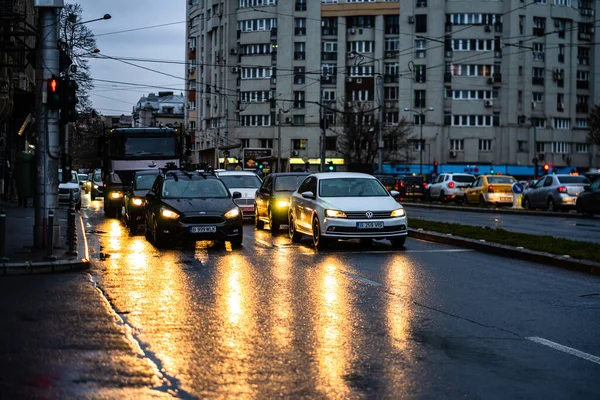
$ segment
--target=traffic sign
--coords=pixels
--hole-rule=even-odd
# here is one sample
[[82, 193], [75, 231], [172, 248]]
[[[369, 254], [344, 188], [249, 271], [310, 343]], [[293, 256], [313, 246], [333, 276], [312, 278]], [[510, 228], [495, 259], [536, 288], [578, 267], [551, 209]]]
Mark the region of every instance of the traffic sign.
[[524, 190], [524, 185], [520, 183], [514, 183], [512, 186], [512, 190], [514, 194], [522, 194]]

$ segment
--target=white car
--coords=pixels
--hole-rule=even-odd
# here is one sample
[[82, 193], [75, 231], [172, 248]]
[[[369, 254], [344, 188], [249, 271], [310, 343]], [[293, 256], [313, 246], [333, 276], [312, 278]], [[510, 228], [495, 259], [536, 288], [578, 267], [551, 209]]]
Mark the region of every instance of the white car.
[[431, 183], [427, 189], [427, 197], [431, 200], [436, 199], [443, 202], [450, 199], [453, 199], [458, 202], [462, 201], [464, 194], [464, 190], [474, 182], [476, 178], [474, 175], [462, 173], [442, 173], [436, 177], [434, 181]]
[[59, 184], [59, 188], [58, 197], [59, 203], [69, 204], [70, 200], [70, 192], [73, 191], [73, 196], [76, 209], [81, 209], [81, 191], [79, 179], [78, 174], [74, 171], [71, 172], [71, 180], [66, 183], [62, 183], [62, 171], [60, 168], [58, 174]]
[[289, 234], [292, 241], [298, 242], [304, 234], [312, 236], [315, 247], [322, 248], [331, 240], [344, 239], [389, 239], [394, 247], [402, 248], [408, 234], [406, 212], [393, 197], [399, 194], [394, 191], [388, 192], [378, 179], [370, 175], [360, 173], [331, 172], [313, 174], [306, 178], [296, 191], [292, 194], [289, 210]]
[[240, 192], [243, 197], [235, 199], [236, 204], [241, 208], [243, 217], [245, 219], [254, 218], [255, 216], [254, 207], [256, 192], [263, 183], [256, 173], [249, 171], [214, 171], [220, 180], [221, 179], [232, 195], [235, 192]]

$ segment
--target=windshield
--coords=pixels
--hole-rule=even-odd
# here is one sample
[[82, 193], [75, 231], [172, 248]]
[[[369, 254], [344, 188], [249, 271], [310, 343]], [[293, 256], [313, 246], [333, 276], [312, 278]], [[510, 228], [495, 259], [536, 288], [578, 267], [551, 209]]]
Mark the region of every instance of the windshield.
[[163, 198], [229, 198], [229, 192], [222, 182], [216, 179], [190, 179], [180, 178], [177, 180], [174, 179], [165, 181], [162, 194]]
[[231, 189], [238, 188], [254, 188], [258, 189], [261, 185], [260, 179], [255, 175], [223, 175], [219, 177], [227, 187]]
[[137, 175], [136, 178], [134, 189], [137, 190], [150, 190], [152, 187], [156, 179], [157, 175], [153, 174], [145, 174], [141, 175]]
[[134, 137], [128, 136], [120, 136], [115, 138], [112, 149], [115, 156], [142, 157], [154, 156], [175, 157], [176, 155], [176, 142], [175, 137], [155, 136], [138, 136]]
[[357, 178], [337, 178], [333, 179], [320, 179], [320, 197], [383, 197], [390, 196], [386, 190], [377, 179]]
[[87, 177], [88, 178], [86, 174], [79, 174], [78, 176], [80, 181], [87, 181]]
[[496, 177], [488, 177], [488, 183], [491, 184], [511, 184], [516, 182], [514, 178], [508, 177], [500, 177], [494, 176]]
[[590, 182], [586, 177], [582, 176], [560, 176], [562, 177], [558, 177], [559, 182], [563, 184], [571, 184], [569, 183], [578, 184], [590, 184]]
[[[76, 172], [72, 172], [71, 177], [71, 181], [70, 179], [69, 183], [78, 183], [78, 175]], [[62, 171], [58, 171], [58, 181], [61, 182], [62, 182]]]
[[101, 173], [98, 171], [93, 174], [93, 181], [96, 182], [101, 182]]
[[307, 175], [301, 175], [297, 176], [281, 176], [276, 178], [275, 183], [275, 191], [295, 191], [305, 179]]
[[470, 183], [474, 181], [475, 179], [476, 178], [472, 176], [460, 175], [453, 175], [453, 177], [452, 179], [456, 182], [466, 183]]

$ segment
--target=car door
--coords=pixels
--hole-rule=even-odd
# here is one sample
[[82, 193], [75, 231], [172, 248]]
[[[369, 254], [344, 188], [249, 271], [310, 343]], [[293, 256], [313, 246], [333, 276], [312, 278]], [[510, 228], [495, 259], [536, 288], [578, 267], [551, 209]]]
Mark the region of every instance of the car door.
[[273, 179], [270, 175], [263, 182], [261, 186], [257, 191], [255, 200], [256, 204], [256, 211], [259, 217], [267, 216], [267, 210], [270, 198]]
[[145, 205], [145, 209], [146, 223], [148, 227], [152, 226], [152, 222], [154, 218], [160, 211], [160, 201], [161, 191], [163, 180], [162, 176], [158, 176], [152, 187], [152, 188], [149, 192], [153, 193], [154, 197], [146, 201]]
[[591, 184], [590, 188], [590, 192], [586, 193], [583, 197], [584, 203], [584, 211], [590, 211], [596, 214], [600, 213], [600, 177], [596, 181]]
[[527, 192], [527, 196], [532, 207], [540, 207], [540, 198], [542, 197], [541, 193], [543, 189], [543, 185], [545, 180], [545, 178], [540, 178], [532, 187], [528, 193]]
[[304, 203], [306, 199], [302, 198], [302, 193], [308, 191], [309, 183], [313, 177], [307, 177], [301, 184], [296, 192], [292, 195], [290, 207], [290, 211], [295, 219], [297, 226], [302, 227], [304, 226], [302, 219], [304, 208]]
[[478, 202], [478, 190], [480, 190], [482, 186], [482, 182], [483, 178], [479, 177], [473, 182], [472, 186], [467, 189], [467, 198], [470, 203]]
[[441, 193], [441, 188], [446, 177], [446, 175], [444, 174], [440, 174], [436, 179], [430, 190], [430, 193], [431, 197], [435, 197], [435, 198], [439, 197], [440, 191]]
[[554, 180], [552, 176], [548, 176], [544, 179], [543, 186], [540, 191], [540, 196], [539, 201], [540, 207], [545, 207], [548, 196], [550, 193], [551, 189], [553, 186]]

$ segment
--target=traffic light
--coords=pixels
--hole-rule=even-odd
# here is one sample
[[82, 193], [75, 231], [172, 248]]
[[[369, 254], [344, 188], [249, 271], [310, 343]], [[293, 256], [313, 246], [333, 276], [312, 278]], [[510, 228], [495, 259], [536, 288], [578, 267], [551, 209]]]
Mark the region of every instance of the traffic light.
[[548, 164], [544, 164], [543, 168], [544, 172], [544, 173], [548, 173], [550, 168]]
[[62, 103], [62, 80], [54, 75], [47, 81], [47, 105], [48, 109], [53, 110], [60, 110]]
[[76, 107], [78, 103], [77, 94], [76, 94], [78, 87], [77, 83], [73, 80], [64, 80], [61, 112], [61, 120], [66, 123], [76, 121], [77, 117], [77, 112]]
[[72, 173], [71, 170], [71, 159], [69, 154], [63, 154], [61, 157], [62, 180], [62, 183], [66, 183], [70, 182]]
[[491, 167], [490, 170], [490, 174], [493, 175], [495, 174], [495, 171], [493, 167]]
[[436, 161], [434, 161], [433, 166], [433, 171], [436, 175], [438, 172], [438, 167], [439, 163]]
[[328, 171], [331, 172], [335, 172], [336, 168], [336, 167], [331, 160], [330, 162], [329, 160], [328, 165]]

